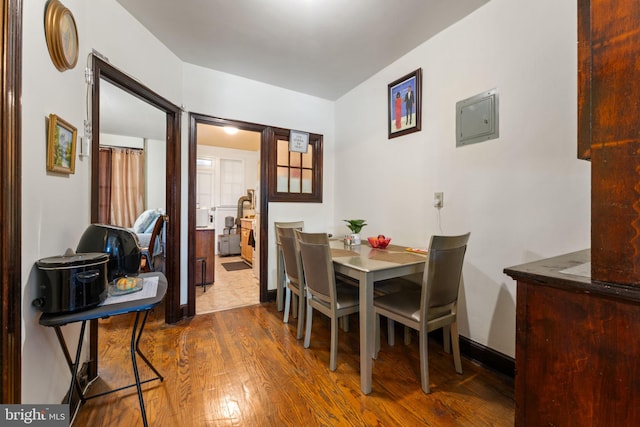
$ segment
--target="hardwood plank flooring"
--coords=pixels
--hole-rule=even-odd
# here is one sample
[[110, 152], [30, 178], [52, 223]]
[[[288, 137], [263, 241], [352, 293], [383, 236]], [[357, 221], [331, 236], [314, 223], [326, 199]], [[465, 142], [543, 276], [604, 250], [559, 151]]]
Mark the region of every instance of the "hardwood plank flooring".
[[[315, 313], [310, 349], [306, 349], [295, 337], [296, 323], [282, 324], [282, 313], [277, 311], [275, 302], [195, 316], [176, 325], [165, 325], [161, 307], [151, 314], [139, 347], [166, 379], [162, 382], [156, 381], [142, 385], [149, 426], [419, 426], [512, 426], [514, 421], [513, 381], [488, 371], [463, 358], [463, 375], [456, 374], [451, 356], [443, 352], [437, 341], [430, 342], [429, 364], [432, 394], [426, 396], [420, 389], [417, 337], [408, 347], [402, 343], [402, 330], [398, 327], [395, 347], [389, 347], [384, 336], [379, 358], [374, 362], [372, 394], [364, 395], [360, 392], [359, 371], [358, 318], [351, 315], [349, 332], [339, 331], [338, 370], [329, 372], [329, 320], [322, 315]], [[132, 382], [133, 377], [128, 350], [133, 316], [123, 315], [100, 321], [100, 377], [91, 386], [89, 393], [113, 389]], [[80, 408], [73, 426], [112, 427], [141, 426], [142, 422], [135, 387], [88, 401]], [[138, 365], [143, 380], [153, 375], [140, 359]]]

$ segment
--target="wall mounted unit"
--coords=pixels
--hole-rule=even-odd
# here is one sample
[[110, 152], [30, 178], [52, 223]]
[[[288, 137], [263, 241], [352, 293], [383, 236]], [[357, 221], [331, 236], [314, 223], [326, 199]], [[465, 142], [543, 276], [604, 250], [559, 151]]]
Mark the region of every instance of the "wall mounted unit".
[[498, 102], [498, 94], [496, 89], [492, 89], [458, 102], [456, 104], [456, 147], [462, 146], [494, 139], [499, 137]]

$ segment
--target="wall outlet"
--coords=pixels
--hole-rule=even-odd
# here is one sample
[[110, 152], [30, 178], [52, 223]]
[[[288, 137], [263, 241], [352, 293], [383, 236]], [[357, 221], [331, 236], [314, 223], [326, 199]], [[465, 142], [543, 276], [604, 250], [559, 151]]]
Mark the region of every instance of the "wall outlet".
[[434, 199], [433, 203], [434, 207], [438, 208], [439, 209], [443, 207], [443, 192], [435, 192], [434, 195]]

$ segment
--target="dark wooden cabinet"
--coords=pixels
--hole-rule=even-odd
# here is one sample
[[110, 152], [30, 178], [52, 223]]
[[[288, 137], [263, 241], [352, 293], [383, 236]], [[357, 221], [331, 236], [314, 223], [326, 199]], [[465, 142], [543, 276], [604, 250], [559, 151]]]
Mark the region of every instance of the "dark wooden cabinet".
[[195, 240], [196, 246], [195, 252], [196, 256], [195, 261], [195, 285], [213, 284], [215, 277], [215, 230], [211, 228], [207, 228], [205, 229], [196, 229], [196, 236]]
[[636, 286], [640, 285], [640, 239], [638, 239], [640, 219], [640, 193], [637, 186], [640, 145], [640, 70], [637, 63], [640, 56], [640, 2], [636, 0], [578, 0], [578, 157], [591, 159], [591, 232], [592, 278], [597, 281], [620, 283]]
[[516, 337], [516, 376], [515, 380], [516, 426], [637, 426], [640, 419], [640, 366], [638, 360], [640, 346], [640, 288], [614, 284], [604, 285], [582, 276], [564, 273], [565, 269], [590, 262], [590, 251], [586, 250], [505, 269], [505, 273], [517, 280]]

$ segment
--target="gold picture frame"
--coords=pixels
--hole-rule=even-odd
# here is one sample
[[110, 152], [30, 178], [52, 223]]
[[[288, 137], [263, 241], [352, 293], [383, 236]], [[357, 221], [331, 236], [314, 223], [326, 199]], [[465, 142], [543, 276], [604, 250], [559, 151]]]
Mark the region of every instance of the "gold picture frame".
[[71, 11], [67, 8], [58, 0], [48, 0], [45, 11], [45, 34], [48, 50], [53, 63], [58, 70], [62, 72], [73, 68], [77, 65], [79, 45], [76, 22]]
[[75, 168], [77, 129], [66, 121], [54, 114], [49, 114], [47, 146], [47, 170], [49, 171], [70, 174], [75, 174]]

